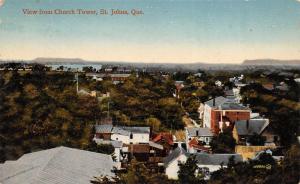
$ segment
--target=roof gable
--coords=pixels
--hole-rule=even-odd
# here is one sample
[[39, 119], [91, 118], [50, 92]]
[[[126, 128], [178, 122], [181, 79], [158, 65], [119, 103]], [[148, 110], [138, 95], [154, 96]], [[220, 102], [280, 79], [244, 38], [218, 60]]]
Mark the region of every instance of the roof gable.
[[247, 122], [246, 120], [237, 121], [236, 120], [235, 125], [238, 135], [253, 135], [254, 133], [259, 134], [261, 134], [269, 124], [269, 120], [267, 119], [251, 119]]

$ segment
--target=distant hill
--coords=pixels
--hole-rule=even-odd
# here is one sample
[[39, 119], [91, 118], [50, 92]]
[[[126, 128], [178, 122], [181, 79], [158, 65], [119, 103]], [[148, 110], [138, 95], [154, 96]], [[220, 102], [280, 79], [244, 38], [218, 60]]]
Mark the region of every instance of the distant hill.
[[30, 62], [43, 63], [82, 63], [86, 62], [85, 60], [78, 58], [49, 58], [39, 57], [35, 59]]
[[243, 63], [243, 65], [300, 65], [300, 60], [283, 60], [267, 59], [259, 59], [255, 60], [245, 60]]
[[[155, 71], [159, 70], [164, 71], [197, 71], [198, 69], [212, 71], [222, 71], [220, 70], [229, 71], [240, 71], [244, 70], [244, 71], [267, 70], [283, 70], [296, 69], [300, 69], [300, 60], [282, 60], [268, 59], [246, 60], [242, 64], [211, 63], [207, 62], [189, 63], [147, 63], [139, 62], [117, 61], [89, 61], [79, 58], [48, 58], [40, 57], [33, 60], [27, 61], [21, 61], [24, 62], [33, 63], [52, 64], [80, 64], [89, 65], [100, 64], [105, 67], [108, 66], [118, 66], [134, 68], [141, 68], [139, 69], [147, 68], [148, 71]], [[12, 62], [11, 60], [6, 62]]]

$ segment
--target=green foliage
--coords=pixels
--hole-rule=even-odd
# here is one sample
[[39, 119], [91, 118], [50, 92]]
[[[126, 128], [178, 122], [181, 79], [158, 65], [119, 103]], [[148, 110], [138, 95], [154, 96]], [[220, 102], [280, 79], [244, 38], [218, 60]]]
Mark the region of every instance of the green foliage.
[[105, 177], [95, 177], [95, 179], [90, 183], [99, 184], [163, 184], [174, 184], [177, 182], [168, 180], [166, 176], [163, 174], [155, 172], [152, 172], [152, 170], [146, 167], [145, 163], [138, 162], [134, 159], [133, 159], [130, 164], [128, 168], [126, 173], [118, 173], [116, 177], [111, 180]]
[[183, 184], [195, 184], [205, 183], [204, 180], [204, 176], [200, 175], [202, 174], [197, 175], [196, 172], [198, 168], [197, 163], [197, 159], [196, 161], [195, 155], [188, 157], [187, 161], [185, 163], [181, 163], [179, 166], [179, 173], [178, 171], [179, 182]]
[[100, 153], [112, 155], [114, 152], [115, 148], [110, 144], [99, 144], [101, 145], [96, 144], [93, 140], [86, 149], [86, 150]]
[[1, 155], [1, 161], [8, 159], [15, 159], [25, 153], [37, 150], [50, 148], [62, 145], [79, 148], [85, 148], [89, 142], [91, 130], [90, 125], [101, 119], [100, 106], [95, 98], [77, 96], [74, 80], [74, 75], [71, 73], [59, 73], [51, 72], [47, 73], [43, 70], [39, 72], [40, 67], [36, 66], [37, 69], [32, 72], [5, 71], [0, 74], [0, 81], [4, 81], [0, 88], [0, 137], [5, 140], [1, 145], [1, 151], [5, 153]]
[[161, 122], [161, 128], [171, 128], [178, 129], [183, 127], [183, 123], [181, 118], [184, 112], [182, 108], [176, 99], [172, 97], [172, 93], [175, 87], [173, 82], [169, 80], [162, 80], [157, 77], [144, 74], [137, 78], [132, 76], [122, 84], [111, 86], [109, 85], [102, 89], [111, 92], [111, 111], [116, 123], [123, 125], [147, 125], [149, 118], [155, 118]]
[[235, 184], [243, 183], [256, 184], [266, 184], [270, 183], [287, 184], [296, 184], [299, 182], [300, 176], [299, 172], [300, 164], [299, 160], [300, 156], [300, 152], [299, 145], [293, 145], [287, 152], [284, 157], [282, 161], [278, 163], [273, 159], [271, 155], [265, 153], [260, 155], [259, 160], [250, 160], [247, 162], [236, 163], [229, 161], [227, 168], [223, 168], [217, 171], [212, 173], [209, 183], [214, 184], [228, 183]]
[[289, 92], [281, 93], [275, 90], [269, 91], [263, 88], [261, 84], [257, 83], [254, 83], [242, 88], [241, 93], [243, 97], [243, 102], [246, 104], [250, 104], [250, 106], [254, 112], [259, 112], [264, 115], [270, 119], [270, 127], [274, 132], [280, 136], [281, 144], [285, 146], [289, 146], [296, 141], [296, 135], [299, 134], [299, 125], [300, 117], [299, 112], [300, 108], [300, 104], [298, 100], [300, 96], [299, 95], [300, 93], [294, 94], [295, 96], [292, 95], [290, 91], [297, 92], [300, 90], [299, 85], [294, 84], [291, 80], [287, 80], [286, 83], [289, 84], [290, 89]]
[[229, 129], [225, 129], [224, 131], [217, 135], [218, 136], [213, 137], [212, 141], [210, 143], [211, 148], [214, 153], [233, 153], [234, 151], [235, 146], [236, 142], [232, 135], [232, 133]]
[[248, 138], [247, 143], [248, 141], [251, 145], [256, 146], [263, 146], [265, 143], [266, 138], [262, 136], [257, 134], [258, 133], [254, 133], [253, 135]]

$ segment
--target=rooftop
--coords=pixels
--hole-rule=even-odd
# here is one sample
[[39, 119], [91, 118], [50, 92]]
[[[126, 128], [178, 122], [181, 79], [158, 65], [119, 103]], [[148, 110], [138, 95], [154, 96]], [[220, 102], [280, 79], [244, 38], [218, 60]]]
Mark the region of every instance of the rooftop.
[[96, 133], [111, 133], [113, 128], [113, 126], [108, 124], [104, 124], [106, 125], [95, 125], [95, 129]]
[[190, 128], [186, 128], [187, 131], [189, 136], [192, 137], [204, 136], [207, 137], [212, 137], [213, 135], [210, 129], [211, 128], [203, 128], [194, 127]]
[[253, 135], [254, 133], [259, 134], [261, 134], [265, 128], [269, 125], [269, 120], [267, 119], [251, 119], [247, 122], [246, 120], [237, 121], [236, 120], [235, 125], [238, 135]]
[[203, 165], [222, 165], [220, 164], [226, 165], [228, 164], [229, 158], [233, 156], [235, 161], [235, 162], [239, 162], [243, 161], [242, 156], [238, 154], [214, 154], [200, 153], [196, 153], [195, 155], [198, 162], [198, 164]]
[[226, 97], [220, 96], [205, 102], [205, 104], [211, 107], [218, 108], [216, 109], [223, 110], [248, 110], [250, 109], [246, 107], [241, 104], [235, 102], [234, 99], [224, 98]]
[[170, 163], [181, 155], [183, 154], [187, 156], [188, 156], [188, 154], [183, 148], [179, 147], [176, 148], [176, 149], [171, 152], [168, 156], [164, 158], [164, 165], [166, 166], [170, 164]]
[[0, 183], [11, 184], [41, 184], [39, 183], [48, 184], [58, 183], [71, 184], [89, 184], [91, 179], [95, 176], [99, 176], [101, 175], [111, 177], [115, 175], [112, 173], [113, 163], [111, 156], [103, 154], [86, 151], [64, 147], [58, 147], [51, 149], [35, 152], [23, 155], [22, 157], [15, 161], [7, 161], [3, 164], [0, 164]]
[[150, 127], [123, 127], [115, 126], [117, 127], [113, 127], [112, 132], [112, 133], [117, 134], [125, 135], [128, 136], [132, 133], [145, 133], [150, 134]]

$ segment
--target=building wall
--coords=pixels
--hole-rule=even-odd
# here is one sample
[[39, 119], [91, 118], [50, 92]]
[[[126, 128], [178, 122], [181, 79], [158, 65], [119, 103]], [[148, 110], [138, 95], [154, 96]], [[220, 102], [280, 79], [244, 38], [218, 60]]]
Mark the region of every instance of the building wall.
[[111, 139], [111, 133], [96, 133], [95, 136], [96, 134], [96, 138], [100, 139], [109, 140]]
[[206, 128], [211, 128], [211, 122], [210, 124], [211, 120], [211, 110], [212, 108], [206, 104], [204, 106], [203, 124], [204, 129], [205, 128], [208, 127]]
[[128, 136], [124, 135], [116, 134], [112, 134], [111, 137], [112, 140], [122, 141], [125, 144], [134, 144], [145, 143], [149, 143], [149, 134], [145, 133], [140, 133], [138, 134], [134, 133], [132, 138], [131, 140], [129, 134]]
[[211, 113], [211, 120], [210, 124], [212, 132], [215, 134], [219, 133], [220, 129], [219, 128], [219, 121], [221, 120], [220, 115], [221, 117], [221, 112], [219, 111], [212, 110]]
[[242, 120], [249, 120], [250, 118], [250, 111], [226, 111], [225, 114], [226, 117], [229, 118], [230, 121], [232, 122]]
[[248, 111], [222, 111], [212, 110], [211, 113], [211, 128], [214, 133], [217, 134], [220, 132], [219, 123], [221, 120], [221, 115], [229, 119], [231, 123], [236, 122], [234, 121], [245, 120], [249, 120], [250, 118], [250, 110]]
[[179, 157], [175, 159], [170, 163], [169, 164], [166, 168], [165, 171], [165, 173], [169, 179], [173, 179], [176, 180], [178, 179], [179, 163], [182, 162], [180, 163], [185, 163], [187, 159], [188, 158], [184, 155], [180, 155]]
[[121, 148], [115, 148], [114, 153], [115, 158], [116, 160], [114, 161], [119, 162], [120, 162], [122, 158], [121, 155]]

